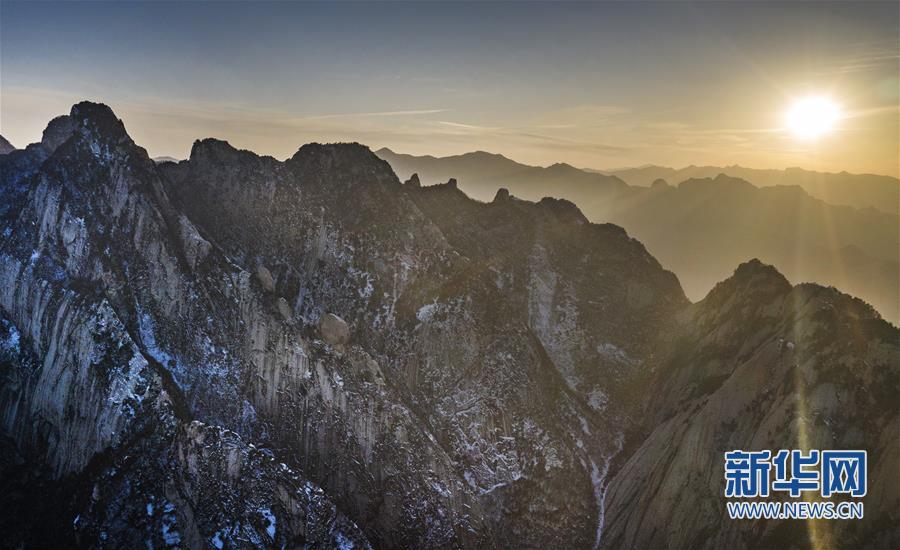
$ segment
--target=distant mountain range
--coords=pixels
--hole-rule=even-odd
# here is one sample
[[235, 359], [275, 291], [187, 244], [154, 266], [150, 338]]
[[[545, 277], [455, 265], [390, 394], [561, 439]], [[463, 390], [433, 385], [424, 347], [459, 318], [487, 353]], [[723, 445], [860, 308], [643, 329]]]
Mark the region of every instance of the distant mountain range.
[[[651, 186], [629, 185], [626, 180], [645, 182], [653, 173], [650, 168], [606, 174], [558, 164], [546, 168], [523, 165], [500, 155], [478, 152], [443, 158], [397, 154], [385, 148], [375, 153], [388, 162], [402, 179], [416, 173], [424, 186], [456, 178], [460, 189], [479, 200], [490, 201], [500, 187], [525, 200], [538, 200], [547, 195], [573, 200], [591, 221], [617, 223], [646, 245], [650, 252], [677, 274], [689, 298], [699, 300], [743, 258], [756, 257], [774, 265], [794, 282], [811, 281], [840, 287], [870, 302], [887, 318], [896, 323], [900, 317], [900, 267], [898, 261], [900, 222], [890, 205], [897, 206], [900, 182], [894, 178], [845, 174], [822, 174], [793, 169], [780, 172], [785, 181], [797, 173], [798, 185], [772, 185], [777, 171], [735, 169], [769, 176], [766, 185], [723, 174], [690, 178], [674, 186], [655, 177]], [[823, 189], [837, 188], [841, 176], [864, 208], [855, 208], [822, 200]], [[803, 185], [818, 185], [818, 197]]]
[[374, 153], [390, 164], [400, 178], [404, 179], [416, 172], [424, 186], [444, 182], [455, 177], [464, 191], [472, 197], [484, 201], [490, 201], [498, 188], [505, 187], [521, 198], [539, 199], [546, 196], [561, 197], [572, 199], [588, 194], [592, 196], [618, 194], [626, 191], [629, 187], [621, 178], [596, 172], [585, 171], [561, 162], [545, 168], [521, 164], [501, 155], [479, 151], [450, 157], [416, 156], [395, 153], [389, 149], [383, 148]]
[[641, 167], [607, 171], [585, 170], [587, 171], [617, 176], [630, 185], [649, 186], [659, 178], [671, 183], [675, 183], [694, 178], [710, 178], [722, 174], [749, 181], [759, 187], [782, 185], [795, 185], [801, 187], [810, 195], [831, 204], [865, 208], [870, 207], [894, 214], [900, 213], [900, 179], [888, 176], [868, 174], [833, 173], [810, 171], [799, 168], [775, 169], [755, 169], [735, 165], [722, 167], [712, 166], [690, 166], [680, 169], [651, 165]]

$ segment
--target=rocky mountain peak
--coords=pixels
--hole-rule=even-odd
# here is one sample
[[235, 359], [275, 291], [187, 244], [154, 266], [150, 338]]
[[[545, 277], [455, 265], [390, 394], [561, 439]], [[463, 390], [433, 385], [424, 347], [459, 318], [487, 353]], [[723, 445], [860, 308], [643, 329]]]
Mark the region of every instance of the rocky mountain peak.
[[413, 173], [408, 180], [404, 181], [404, 185], [415, 187], [421, 187], [421, 182], [417, 173]]
[[0, 136], [0, 155], [9, 153], [17, 149], [12, 145], [12, 144], [1, 135]]
[[90, 156], [102, 162], [109, 161], [120, 152], [138, 153], [134, 158], [145, 157], [149, 160], [144, 150], [136, 146], [128, 134], [122, 121], [118, 119], [110, 107], [104, 104], [85, 101], [72, 106], [69, 114], [58, 116], [49, 122], [43, 133], [41, 142], [28, 149], [42, 149], [44, 157], [52, 155], [65, 144], [71, 140], [77, 144], [71, 152], [77, 156], [82, 155]]
[[351, 143], [334, 143], [328, 144], [312, 143], [304, 145], [285, 163], [295, 174], [314, 178], [343, 179], [357, 181], [366, 181], [382, 183], [399, 183], [399, 181], [388, 163], [377, 156], [366, 146], [355, 142]]
[[75, 125], [72, 119], [69, 115], [61, 115], [51, 120], [43, 132], [42, 137], [41, 144], [46, 151], [50, 152], [54, 151], [71, 136], [75, 129]]
[[118, 118], [110, 107], [104, 104], [85, 101], [73, 106], [69, 115], [72, 123], [84, 131], [88, 131], [95, 137], [115, 143], [123, 140], [130, 139], [125, 129], [124, 123]]
[[297, 151], [289, 160], [289, 162], [297, 163], [312, 162], [323, 162], [327, 160], [340, 161], [345, 162], [355, 160], [366, 162], [375, 162], [380, 161], [368, 147], [357, 142], [323, 143], [312, 142], [301, 146]]
[[739, 265], [735, 271], [733, 276], [730, 280], [755, 283], [765, 282], [765, 284], [790, 288], [790, 284], [787, 280], [774, 266], [763, 263], [758, 259], [754, 258]]
[[545, 197], [538, 202], [537, 205], [550, 212], [560, 221], [566, 223], [572, 222], [582, 224], [588, 223], [587, 219], [578, 207], [570, 201], [563, 199], [558, 199], [550, 197]]
[[191, 162], [200, 164], [217, 162], [222, 163], [231, 164], [235, 162], [239, 162], [242, 157], [255, 157], [256, 155], [248, 151], [238, 149], [232, 146], [229, 142], [213, 138], [206, 138], [201, 140], [196, 140], [193, 144], [189, 158]]
[[764, 263], [757, 259], [740, 264], [731, 277], [717, 284], [704, 299], [697, 305], [704, 310], [715, 313], [714, 317], [721, 319], [742, 317], [735, 312], [741, 311], [745, 313], [751, 309], [763, 308], [770, 304], [782, 299], [791, 291], [792, 285], [775, 267]]

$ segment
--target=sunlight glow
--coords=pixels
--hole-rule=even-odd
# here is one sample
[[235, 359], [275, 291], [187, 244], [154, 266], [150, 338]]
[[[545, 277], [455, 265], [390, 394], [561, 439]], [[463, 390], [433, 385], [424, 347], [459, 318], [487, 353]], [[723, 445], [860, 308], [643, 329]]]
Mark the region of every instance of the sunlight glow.
[[840, 117], [840, 108], [835, 102], [828, 98], [820, 96], [812, 96], [795, 101], [786, 114], [786, 126], [795, 136], [801, 139], [814, 139], [831, 132], [835, 127]]

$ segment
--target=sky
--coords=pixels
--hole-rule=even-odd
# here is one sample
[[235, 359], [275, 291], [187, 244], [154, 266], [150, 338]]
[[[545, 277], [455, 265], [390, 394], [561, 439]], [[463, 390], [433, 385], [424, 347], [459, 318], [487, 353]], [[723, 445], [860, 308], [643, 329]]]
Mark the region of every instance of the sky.
[[[356, 141], [405, 153], [444, 156], [485, 149], [535, 166], [563, 162], [585, 168], [608, 169], [644, 165], [740, 165], [763, 168], [797, 166], [815, 170], [897, 174], [900, 145], [900, 3], [780, 2], [437, 3], [97, 2], [14, 2], [0, 1], [0, 133], [18, 147], [38, 140], [47, 121], [84, 99], [106, 102], [123, 119], [131, 136], [153, 156], [188, 157], [193, 140], [212, 136], [260, 153], [286, 159], [306, 142]], [[796, 100], [827, 96], [842, 112], [834, 131], [815, 139], [801, 139], [785, 129], [785, 113]]]

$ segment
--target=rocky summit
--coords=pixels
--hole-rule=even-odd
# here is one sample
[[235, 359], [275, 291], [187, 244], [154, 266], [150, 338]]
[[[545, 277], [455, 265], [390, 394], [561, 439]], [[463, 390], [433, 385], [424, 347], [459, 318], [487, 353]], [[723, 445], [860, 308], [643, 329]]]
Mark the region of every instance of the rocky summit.
[[4, 155], [15, 150], [15, 147], [0, 134], [0, 155]]
[[[749, 260], [698, 303], [689, 303], [677, 279], [619, 226], [591, 224], [573, 202], [551, 198], [529, 203], [503, 191], [489, 204], [471, 199], [453, 181], [424, 187], [415, 176], [403, 185], [388, 164], [361, 144], [308, 144], [283, 163], [209, 138], [195, 142], [188, 160], [156, 163], [130, 138], [122, 122], [107, 106], [82, 102], [49, 123], [41, 142], [0, 155], [0, 380], [0, 520], [4, 542], [14, 547], [71, 546], [91, 548], [400, 547], [751, 548], [900, 547], [900, 332], [866, 304], [831, 288], [791, 284], [772, 267]], [[722, 452], [743, 448], [857, 448], [869, 451], [869, 483], [864, 520], [856, 522], [731, 521], [724, 510]]]

